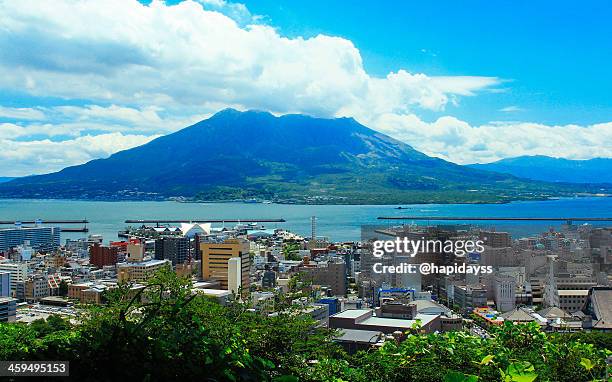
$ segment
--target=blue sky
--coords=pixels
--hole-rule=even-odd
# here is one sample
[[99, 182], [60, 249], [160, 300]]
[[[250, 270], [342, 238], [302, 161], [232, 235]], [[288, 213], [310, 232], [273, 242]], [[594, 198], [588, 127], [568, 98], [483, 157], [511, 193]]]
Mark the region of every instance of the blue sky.
[[576, 159], [612, 156], [612, 75], [608, 72], [612, 57], [612, 7], [603, 1], [584, 4], [565, 2], [398, 2], [300, 1], [282, 2], [267, 0], [232, 2], [221, 0], [154, 1], [118, 0], [72, 2], [68, 0], [49, 2], [0, 0], [0, 144], [0, 176], [16, 176], [54, 171], [138, 145], [196, 122], [225, 107], [267, 110], [277, 114], [301, 113], [323, 117], [351, 116], [366, 125], [409, 144], [428, 154], [458, 163], [487, 162], [520, 155], [546, 155]]
[[[473, 123], [483, 123], [493, 120], [507, 120], [514, 118], [550, 124], [590, 124], [609, 120], [612, 115], [612, 76], [609, 69], [612, 58], [612, 4], [605, 1], [582, 3], [566, 1], [504, 2], [478, 1], [437, 1], [361, 2], [320, 0], [283, 2], [268, 0], [244, 1], [252, 13], [266, 15], [266, 19], [288, 36], [313, 36], [320, 34], [340, 36], [352, 41], [360, 50], [367, 71], [380, 76], [404, 68], [433, 75], [466, 75], [495, 76], [509, 81], [502, 86], [506, 91], [485, 97], [462, 100], [460, 107], [452, 109], [453, 115]], [[512, 113], [499, 111], [510, 106], [522, 109]]]

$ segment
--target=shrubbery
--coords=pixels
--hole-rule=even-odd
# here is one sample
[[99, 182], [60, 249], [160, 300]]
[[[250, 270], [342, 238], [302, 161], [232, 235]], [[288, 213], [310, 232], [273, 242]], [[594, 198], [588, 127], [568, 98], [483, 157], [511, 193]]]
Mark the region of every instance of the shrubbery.
[[316, 327], [310, 318], [290, 312], [271, 317], [248, 312], [245, 305], [237, 303], [225, 308], [203, 296], [190, 294], [190, 283], [167, 272], [160, 274], [150, 282], [146, 289], [135, 295], [125, 286], [110, 292], [107, 305], [88, 307], [76, 326], [56, 317], [30, 324], [0, 323], [0, 360], [69, 360], [71, 379], [79, 381], [101, 381], [120, 380], [143, 381], [195, 380], [206, 381], [404, 381], [588, 381], [603, 377], [610, 334], [585, 333], [548, 336], [533, 325], [506, 325], [498, 329], [490, 339], [483, 339], [461, 332], [410, 335], [401, 344], [390, 340], [380, 349], [348, 356], [333, 341], [334, 331]]

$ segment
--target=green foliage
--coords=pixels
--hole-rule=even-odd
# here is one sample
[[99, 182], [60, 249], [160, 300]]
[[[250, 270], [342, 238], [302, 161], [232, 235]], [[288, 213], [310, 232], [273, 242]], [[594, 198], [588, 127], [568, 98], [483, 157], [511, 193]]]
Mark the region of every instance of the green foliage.
[[64, 297], [68, 295], [68, 285], [66, 281], [65, 280], [61, 280], [58, 289], [58, 293], [60, 296], [64, 296]]
[[505, 382], [533, 382], [538, 376], [534, 368], [530, 363], [525, 361], [526, 362], [518, 362], [512, 363], [507, 367], [506, 371], [501, 370], [502, 380]]
[[302, 260], [302, 259], [299, 255], [300, 244], [296, 242], [293, 241], [289, 241], [285, 243], [282, 250], [286, 260]]
[[373, 382], [377, 381], [470, 382], [493, 381], [516, 382], [561, 382], [592, 381], [603, 376], [606, 358], [612, 352], [595, 344], [606, 341], [594, 335], [546, 335], [535, 324], [521, 325], [506, 324], [494, 330], [490, 338], [485, 339], [460, 332], [424, 335], [415, 327], [402, 342], [389, 340], [380, 348], [348, 355], [332, 341], [337, 333], [328, 329], [317, 327], [313, 320], [288, 306], [281, 312], [272, 316], [253, 313], [246, 303], [236, 302], [228, 306], [222, 306], [204, 296], [192, 293], [190, 282], [165, 269], [148, 283], [145, 288], [136, 292], [127, 284], [107, 293], [104, 306], [88, 306], [76, 326], [55, 315], [28, 325], [17, 323], [0, 323], [0, 360], [70, 360], [71, 380], [86, 381], [132, 380], [138, 381], [194, 380], [217, 381], [275, 381], [279, 382], [330, 381]]

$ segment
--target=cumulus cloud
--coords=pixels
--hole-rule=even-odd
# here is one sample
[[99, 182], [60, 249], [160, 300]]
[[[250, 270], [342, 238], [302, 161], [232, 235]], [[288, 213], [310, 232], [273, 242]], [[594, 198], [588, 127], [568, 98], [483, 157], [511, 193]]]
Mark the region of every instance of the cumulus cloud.
[[401, 70], [384, 78], [373, 78], [364, 69], [360, 53], [351, 41], [342, 38], [320, 35], [310, 38], [285, 38], [269, 25], [253, 24], [242, 27], [233, 19], [206, 7], [229, 7], [221, 0], [203, 0], [204, 6], [190, 0], [171, 6], [157, 0], [146, 6], [135, 1], [113, 0], [106, 2], [61, 0], [50, 2], [24, 0], [17, 2], [5, 1], [0, 4], [0, 50], [11, 53], [0, 61], [5, 70], [0, 75], [0, 87], [16, 90], [27, 89], [32, 94], [136, 104], [141, 106], [164, 105], [169, 108], [179, 108], [213, 102], [241, 104], [246, 107], [268, 109], [279, 113], [297, 111], [332, 116], [345, 107], [365, 99], [387, 104], [390, 109], [403, 109], [414, 106], [436, 110], [444, 108], [452, 95], [472, 95], [477, 91], [497, 83], [498, 79], [487, 77], [430, 77]]
[[6, 107], [0, 106], [0, 119], [5, 119], [28, 120], [41, 120], [45, 118], [45, 114], [41, 110], [34, 108], [22, 108]]
[[473, 126], [456, 118], [447, 116], [439, 118], [432, 123], [424, 122], [415, 115], [401, 115], [389, 113], [368, 121], [378, 129], [400, 140], [411, 143], [413, 147], [427, 154], [462, 164], [475, 163], [486, 163], [509, 157], [524, 155], [544, 155], [574, 159], [587, 159], [595, 157], [612, 157], [612, 122], [585, 126], [573, 125], [554, 126], [525, 122], [495, 123]]
[[126, 135], [119, 133], [109, 133], [94, 136], [86, 135], [72, 139], [60, 141], [53, 141], [48, 139], [27, 141], [18, 141], [0, 138], [0, 143], [2, 147], [0, 151], [0, 161], [4, 176], [19, 176], [31, 174], [34, 168], [39, 173], [58, 171], [65, 167], [79, 163], [83, 163], [93, 159], [107, 157], [112, 153], [147, 143], [158, 136]]
[[[117, 139], [129, 136], [142, 137], [174, 131], [229, 106], [241, 109], [262, 109], [277, 113], [303, 113], [324, 117], [349, 116], [404, 141], [429, 154], [462, 163], [493, 160], [504, 156], [528, 153], [546, 154], [552, 152], [552, 143], [567, 146], [569, 142], [577, 142], [573, 148], [555, 154], [570, 157], [585, 157], [606, 153], [611, 144], [607, 125], [583, 126], [548, 126], [526, 123], [474, 126], [448, 115], [426, 123], [418, 115], [423, 110], [445, 113], [449, 105], [460, 105], [460, 98], [501, 91], [502, 80], [496, 77], [470, 76], [430, 76], [401, 69], [383, 76], [373, 76], [365, 70], [360, 52], [350, 40], [327, 35], [289, 38], [248, 11], [244, 5], [221, 0], [188, 0], [172, 6], [157, 0], [146, 6], [135, 0], [82, 1], [58, 0], [52, 2], [0, 0], [0, 89], [26, 93], [33, 97], [54, 97], [78, 102], [66, 102], [67, 106], [16, 108], [0, 108], [0, 115], [10, 119], [0, 126], [0, 139], [11, 140], [18, 147], [28, 139], [52, 151], [58, 141], [70, 142], [97, 134], [112, 135]], [[74, 164], [83, 159], [73, 154], [62, 163]], [[47, 170], [36, 170], [39, 162], [33, 161], [27, 172]], [[0, 173], [12, 167], [1, 162]]]

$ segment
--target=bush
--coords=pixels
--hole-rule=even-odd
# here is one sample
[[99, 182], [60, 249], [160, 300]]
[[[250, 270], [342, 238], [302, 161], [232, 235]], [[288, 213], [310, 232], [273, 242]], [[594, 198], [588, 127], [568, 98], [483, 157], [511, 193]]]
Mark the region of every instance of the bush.
[[162, 271], [135, 295], [126, 284], [107, 294], [105, 306], [88, 306], [78, 325], [72, 325], [59, 317], [52, 316], [45, 321], [36, 321], [30, 325], [18, 323], [0, 323], [0, 360], [70, 360], [70, 380], [85, 381], [134, 380], [139, 381], [193, 380], [216, 381], [353, 381], [357, 382], [390, 381], [535, 381], [588, 381], [603, 376], [610, 338], [609, 334], [587, 333], [546, 335], [535, 324], [521, 325], [506, 324], [494, 330], [490, 339], [472, 336], [465, 332], [419, 335], [411, 334], [402, 342], [388, 341], [379, 349], [348, 356], [333, 341], [335, 334], [332, 330], [317, 327], [311, 318], [289, 311], [271, 317], [250, 312], [244, 304], [237, 302], [225, 308], [203, 296], [191, 294], [191, 284], [168, 271]]

